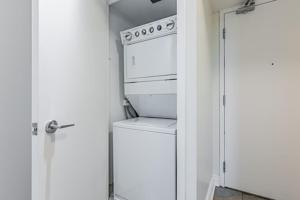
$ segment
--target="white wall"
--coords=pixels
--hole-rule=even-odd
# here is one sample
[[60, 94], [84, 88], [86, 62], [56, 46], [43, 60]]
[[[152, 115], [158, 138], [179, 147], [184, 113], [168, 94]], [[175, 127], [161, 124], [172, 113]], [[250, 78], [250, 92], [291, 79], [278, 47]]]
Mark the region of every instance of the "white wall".
[[198, 149], [198, 163], [197, 200], [204, 200], [209, 192], [210, 188], [209, 187], [211, 182], [213, 182], [213, 130], [214, 132], [213, 123], [213, 78], [213, 74], [214, 70], [213, 65], [213, 58], [214, 60], [213, 51], [216, 50], [212, 48], [213, 20], [213, 15], [210, 3], [208, 0], [202, 0], [198, 2], [198, 71], [198, 141], [197, 145]]
[[134, 27], [134, 25], [117, 11], [114, 8], [110, 7], [109, 21], [110, 31], [110, 42], [109, 40], [110, 47], [109, 51], [110, 55], [110, 110], [110, 131], [112, 131], [112, 123], [118, 121], [125, 119], [124, 111], [122, 106], [124, 97], [124, 77], [123, 73], [124, 71], [123, 58], [124, 60], [123, 52], [123, 48], [120, 36], [120, 32], [129, 28]]
[[124, 69], [123, 62], [123, 48], [120, 37], [120, 31], [133, 27], [134, 25], [130, 23], [127, 19], [115, 10], [114, 8], [110, 7], [109, 22], [110, 31], [109, 47], [110, 61], [109, 65], [110, 71], [110, 130], [110, 134], [109, 139], [110, 137], [109, 148], [109, 181], [111, 185], [113, 182], [113, 164], [112, 153], [113, 155], [112, 146], [112, 124], [117, 121], [124, 120], [125, 116], [123, 108], [124, 90], [124, 77], [123, 73]]
[[166, 118], [177, 119], [177, 95], [175, 94], [166, 94], [164, 95], [128, 95], [128, 98], [137, 112], [138, 112], [139, 116], [151, 117]]
[[1, 2], [0, 11], [0, 23], [1, 27], [0, 36], [0, 91], [1, 95], [0, 100], [0, 123], [1, 127], [0, 136], [0, 199], [11, 200], [31, 200], [31, 0], [10, 0]]

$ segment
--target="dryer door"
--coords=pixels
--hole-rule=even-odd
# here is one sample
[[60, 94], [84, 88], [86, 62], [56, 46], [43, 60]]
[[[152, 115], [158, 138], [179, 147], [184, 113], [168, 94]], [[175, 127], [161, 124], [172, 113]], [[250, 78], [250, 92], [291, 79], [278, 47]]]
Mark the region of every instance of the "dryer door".
[[158, 80], [176, 78], [177, 70], [176, 62], [177, 62], [176, 50], [177, 43], [176, 45], [177, 34], [167, 36], [154, 39], [138, 43], [125, 46], [125, 82], [132, 82], [143, 81]]

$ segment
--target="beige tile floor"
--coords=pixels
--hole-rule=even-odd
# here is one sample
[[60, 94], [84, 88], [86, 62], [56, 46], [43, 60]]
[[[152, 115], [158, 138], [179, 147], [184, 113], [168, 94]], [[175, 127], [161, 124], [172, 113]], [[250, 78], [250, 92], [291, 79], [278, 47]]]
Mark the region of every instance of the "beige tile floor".
[[215, 191], [214, 200], [268, 200], [263, 198], [262, 198], [247, 194], [243, 193], [239, 191], [237, 191], [230, 189], [227, 188], [217, 187]]

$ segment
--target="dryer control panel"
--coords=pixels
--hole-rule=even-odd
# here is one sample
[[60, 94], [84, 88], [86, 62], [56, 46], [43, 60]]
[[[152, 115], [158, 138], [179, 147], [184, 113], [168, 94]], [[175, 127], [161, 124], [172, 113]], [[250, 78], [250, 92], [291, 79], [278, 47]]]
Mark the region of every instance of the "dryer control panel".
[[131, 29], [123, 31], [121, 33], [122, 44], [124, 45], [128, 45], [156, 38], [161, 37], [172, 34], [176, 34], [177, 32], [177, 18], [176, 16], [177, 15], [162, 19], [158, 21], [153, 22]]

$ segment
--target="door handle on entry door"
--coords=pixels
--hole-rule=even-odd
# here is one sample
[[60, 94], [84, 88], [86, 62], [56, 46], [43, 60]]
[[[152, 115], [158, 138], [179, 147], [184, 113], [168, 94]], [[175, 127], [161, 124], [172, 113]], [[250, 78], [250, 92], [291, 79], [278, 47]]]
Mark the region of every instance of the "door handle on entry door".
[[46, 124], [46, 125], [45, 129], [46, 133], [51, 134], [55, 133], [57, 130], [58, 129], [62, 129], [75, 126], [75, 124], [71, 124], [63, 125], [59, 126], [57, 121], [56, 120], [52, 120], [50, 121]]

